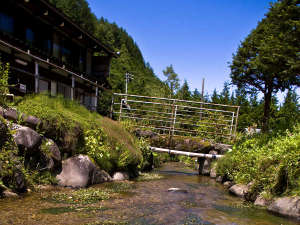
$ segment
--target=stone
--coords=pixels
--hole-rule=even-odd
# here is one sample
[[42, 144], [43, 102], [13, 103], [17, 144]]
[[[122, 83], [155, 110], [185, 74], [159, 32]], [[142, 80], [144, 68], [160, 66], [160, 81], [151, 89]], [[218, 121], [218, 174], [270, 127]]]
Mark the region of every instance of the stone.
[[277, 213], [284, 216], [292, 217], [298, 220], [300, 220], [300, 197], [298, 196], [296, 197], [283, 197], [275, 199], [268, 207], [268, 210], [272, 212]]
[[4, 111], [4, 116], [5, 118], [10, 120], [17, 121], [19, 117], [19, 114], [17, 110], [10, 108]]
[[129, 175], [125, 172], [117, 172], [115, 173], [114, 173], [113, 177], [113, 181], [120, 181], [127, 180], [129, 179]]
[[216, 178], [217, 176], [217, 164], [214, 164], [211, 169], [210, 172], [210, 177], [212, 178]]
[[229, 181], [227, 181], [223, 183], [224, 187], [228, 189], [232, 186], [233, 186], [233, 182]]
[[229, 188], [229, 192], [239, 197], [243, 198], [245, 195], [246, 194], [247, 194], [249, 189], [248, 189], [247, 185], [240, 184], [236, 184], [234, 185]]
[[157, 133], [154, 132], [149, 130], [142, 130], [138, 129], [136, 130], [135, 131], [135, 135], [140, 138], [140, 137], [149, 138], [153, 138], [157, 136], [158, 136]]
[[102, 171], [92, 162], [88, 156], [84, 155], [78, 155], [67, 159], [62, 162], [62, 169], [61, 173], [56, 176], [59, 185], [68, 187], [77, 188], [81, 188], [86, 187], [90, 185], [100, 183], [106, 181], [110, 181], [113, 179], [107, 174]]
[[232, 148], [232, 145], [224, 144], [216, 143], [218, 144], [213, 144], [214, 149], [220, 153], [218, 154], [222, 154], [222, 155], [226, 153], [226, 152]]
[[15, 186], [14, 191], [15, 189], [18, 193], [22, 193], [26, 192], [27, 188], [27, 184], [25, 175], [20, 170], [16, 170], [14, 173], [14, 180]]
[[0, 116], [4, 117], [4, 113], [5, 109], [4, 108], [0, 106]]
[[42, 137], [35, 131], [28, 127], [20, 127], [22, 128], [17, 129], [15, 134], [13, 135], [15, 142], [19, 147], [21, 146], [27, 149], [28, 150], [36, 149], [41, 143], [42, 141]]
[[26, 124], [28, 126], [33, 129], [38, 128], [36, 127], [41, 126], [41, 122], [42, 123], [40, 119], [34, 116], [30, 116], [30, 115], [28, 116], [24, 116], [24, 121]]
[[223, 177], [222, 176], [218, 176], [216, 179], [217, 182], [222, 183], [223, 181]]
[[168, 192], [177, 193], [188, 193], [188, 191], [184, 189], [178, 188], [170, 188], [169, 187]]
[[269, 205], [269, 203], [263, 196], [259, 195], [256, 199], [254, 203], [254, 205], [259, 206], [265, 207], [265, 206]]
[[61, 160], [62, 160], [60, 151], [56, 143], [51, 139], [44, 138], [41, 147], [41, 153], [45, 162], [45, 167], [49, 170], [53, 172], [59, 171], [60, 172], [62, 167], [62, 163]]
[[18, 194], [15, 193], [10, 190], [6, 189], [8, 190], [4, 190], [2, 193], [2, 195], [6, 198], [15, 198], [19, 197]]

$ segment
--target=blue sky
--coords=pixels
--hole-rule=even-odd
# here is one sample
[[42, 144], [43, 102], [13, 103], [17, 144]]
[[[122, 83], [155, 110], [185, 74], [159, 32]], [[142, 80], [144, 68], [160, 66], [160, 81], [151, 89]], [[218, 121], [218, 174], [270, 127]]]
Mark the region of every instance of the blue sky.
[[168, 65], [172, 64], [182, 83], [186, 78], [192, 90], [196, 88], [201, 89], [202, 77], [206, 80], [205, 92], [212, 93], [215, 87], [220, 92], [225, 81], [230, 81], [228, 63], [231, 61], [232, 55], [237, 49], [239, 44], [250, 32], [264, 16], [264, 14], [268, 11], [270, 0], [147, 0], [88, 0], [91, 8], [97, 17], [102, 17], [106, 18], [111, 22], [115, 22], [126, 30], [134, 39], [140, 48], [146, 61], [150, 63], [158, 77], [164, 80], [162, 72]]

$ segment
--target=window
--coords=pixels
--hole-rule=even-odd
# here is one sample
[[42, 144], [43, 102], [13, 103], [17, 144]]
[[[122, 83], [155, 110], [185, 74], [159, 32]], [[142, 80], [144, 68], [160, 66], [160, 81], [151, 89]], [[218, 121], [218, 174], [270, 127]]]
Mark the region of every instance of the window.
[[0, 30], [5, 32], [12, 33], [13, 33], [14, 29], [14, 19], [10, 16], [7, 15], [3, 13], [0, 13]]
[[33, 44], [34, 40], [34, 31], [33, 33], [32, 29], [28, 28], [26, 30], [26, 40], [31, 44]]

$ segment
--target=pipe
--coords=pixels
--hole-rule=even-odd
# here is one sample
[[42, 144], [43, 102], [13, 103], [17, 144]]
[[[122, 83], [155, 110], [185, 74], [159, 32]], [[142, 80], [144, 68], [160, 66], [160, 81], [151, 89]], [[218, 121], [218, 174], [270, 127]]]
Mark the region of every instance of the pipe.
[[219, 155], [209, 154], [199, 153], [189, 152], [173, 150], [161, 148], [153, 147], [150, 146], [150, 150], [157, 152], [162, 152], [172, 154], [183, 155], [191, 157], [201, 157], [205, 158], [218, 159], [223, 157], [223, 155]]

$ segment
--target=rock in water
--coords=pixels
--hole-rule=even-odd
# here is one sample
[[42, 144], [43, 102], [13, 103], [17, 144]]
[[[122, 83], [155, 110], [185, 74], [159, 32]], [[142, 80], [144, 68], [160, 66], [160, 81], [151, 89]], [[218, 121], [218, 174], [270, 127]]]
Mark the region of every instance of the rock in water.
[[170, 188], [169, 187], [168, 192], [181, 193], [188, 193], [188, 191], [180, 188]]
[[292, 217], [297, 219], [300, 220], [300, 197], [281, 197], [283, 198], [278, 198], [274, 200], [272, 204], [268, 207], [268, 210], [282, 215]]
[[249, 189], [247, 185], [239, 184], [235, 184], [237, 185], [234, 185], [229, 188], [229, 192], [230, 192], [235, 195], [242, 198], [248, 193]]
[[114, 172], [113, 179], [115, 181], [120, 181], [127, 180], [129, 179], [129, 175], [125, 172], [116, 172], [115, 174]]
[[86, 187], [93, 184], [100, 183], [107, 181], [111, 181], [113, 179], [105, 171], [101, 170], [92, 162], [88, 156], [84, 155], [79, 155], [67, 159], [62, 162], [62, 172], [58, 175], [56, 177], [60, 186], [66, 186], [75, 188], [79, 188]]

